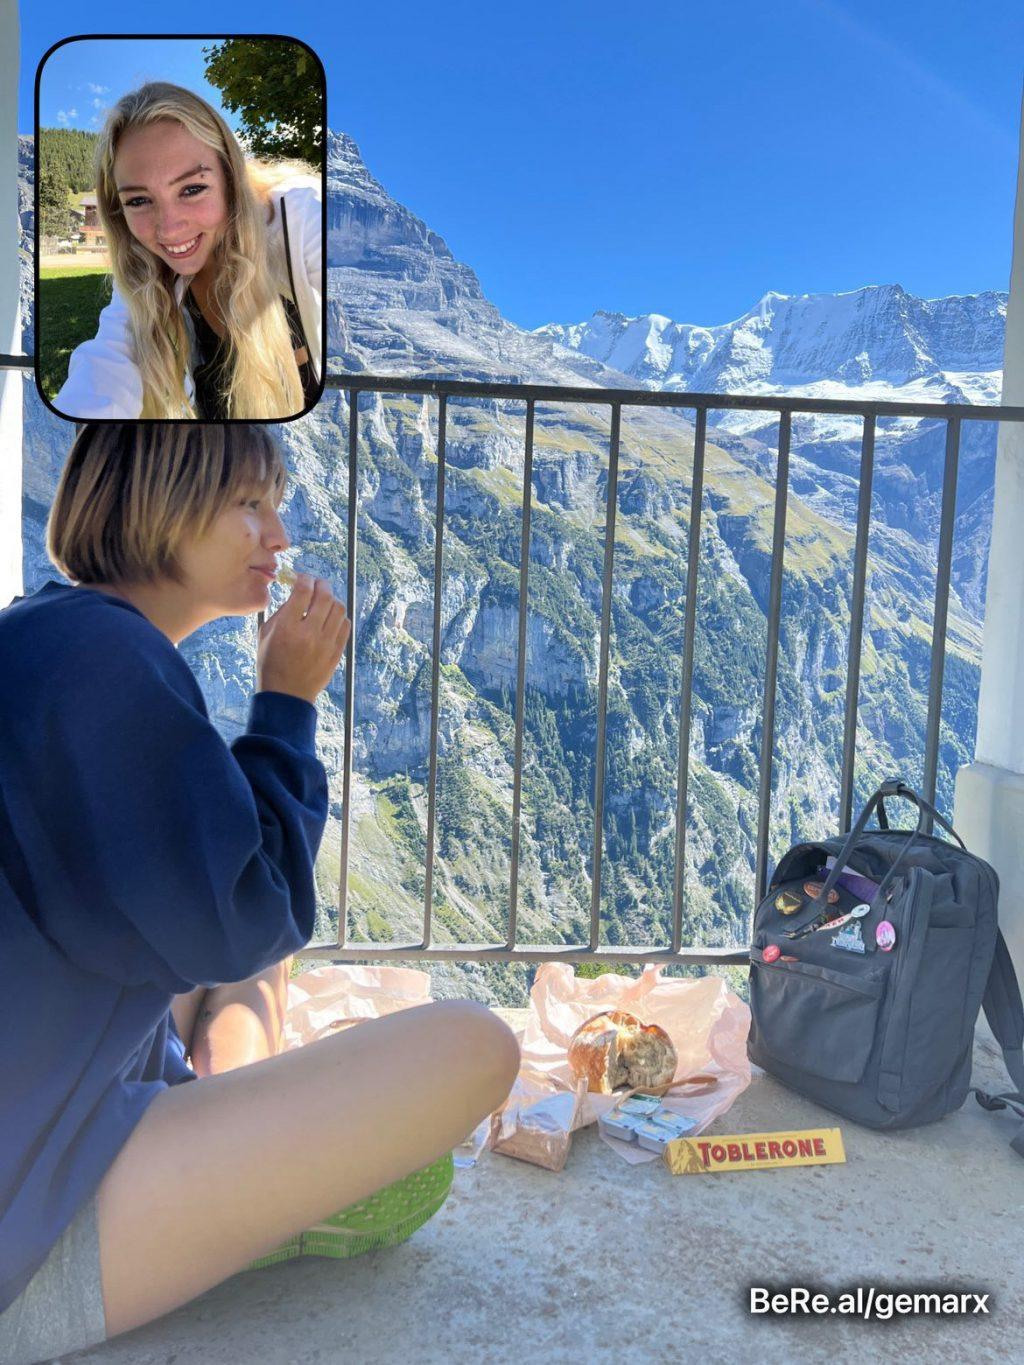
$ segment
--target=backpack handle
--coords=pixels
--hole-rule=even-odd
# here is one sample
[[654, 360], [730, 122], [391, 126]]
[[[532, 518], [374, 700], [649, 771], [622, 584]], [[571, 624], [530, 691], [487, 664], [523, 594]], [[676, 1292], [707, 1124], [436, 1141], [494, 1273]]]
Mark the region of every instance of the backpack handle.
[[929, 817], [955, 839], [964, 851], [968, 851], [964, 842], [952, 826], [940, 813], [936, 808], [899, 779], [889, 779], [882, 784], [868, 802], [867, 810], [877, 805], [877, 812], [879, 827], [886, 832], [890, 828], [884, 802], [887, 797], [903, 797], [917, 806], [919, 811], [918, 832], [926, 832], [924, 828], [925, 817]]
[[926, 825], [929, 816], [952, 834], [966, 852], [966, 847], [961, 838], [935, 808], [899, 779], [888, 779], [878, 788], [865, 805], [835, 861], [817, 898], [827, 905], [827, 898], [837, 881], [865, 830], [873, 812], [878, 808], [880, 828], [889, 830], [888, 820], [884, 811], [884, 799], [898, 796], [909, 800], [918, 807], [918, 821], [915, 829], [910, 832], [899, 853], [884, 876], [872, 901], [872, 905], [879, 901], [911, 847], [926, 831]]

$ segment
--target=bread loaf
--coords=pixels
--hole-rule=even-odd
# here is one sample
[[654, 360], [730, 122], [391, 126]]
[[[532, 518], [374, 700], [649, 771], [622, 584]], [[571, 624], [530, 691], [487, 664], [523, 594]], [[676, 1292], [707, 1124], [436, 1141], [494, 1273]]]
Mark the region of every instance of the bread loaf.
[[589, 1091], [608, 1095], [619, 1087], [652, 1088], [669, 1084], [674, 1076], [678, 1061], [677, 1053], [667, 1033], [657, 1024], [644, 1024], [636, 1017], [624, 1011], [613, 1010], [591, 1017], [574, 1032], [568, 1048], [568, 1062], [575, 1077], [586, 1079]]

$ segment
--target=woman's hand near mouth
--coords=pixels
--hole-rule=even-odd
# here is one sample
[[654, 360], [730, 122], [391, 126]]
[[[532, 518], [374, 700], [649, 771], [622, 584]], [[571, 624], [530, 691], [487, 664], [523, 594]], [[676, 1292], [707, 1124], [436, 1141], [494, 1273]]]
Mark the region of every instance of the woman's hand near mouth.
[[261, 628], [257, 653], [257, 691], [277, 691], [300, 697], [312, 703], [331, 681], [347, 644], [351, 629], [344, 605], [335, 599], [328, 582], [300, 573], [289, 597], [278, 610], [265, 620]]

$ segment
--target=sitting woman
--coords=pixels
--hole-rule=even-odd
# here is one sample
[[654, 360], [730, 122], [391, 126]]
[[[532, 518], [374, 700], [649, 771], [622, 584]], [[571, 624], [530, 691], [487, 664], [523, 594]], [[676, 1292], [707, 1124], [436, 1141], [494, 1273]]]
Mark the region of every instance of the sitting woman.
[[247, 161], [227, 123], [210, 105], [184, 87], [152, 82], [124, 96], [111, 110], [96, 145], [96, 208], [106, 236], [114, 285], [111, 303], [100, 313], [98, 334], [72, 351], [68, 376], [53, 404], [70, 419], [285, 419], [311, 408], [322, 390], [322, 178], [305, 164]]
[[244, 730], [229, 746], [210, 722], [199, 685], [176, 645], [207, 622], [266, 610], [277, 557], [290, 544], [279, 511], [287, 475], [265, 426], [113, 423], [83, 427], [62, 474], [48, 523], [47, 552], [69, 582], [52, 581], [0, 611], [0, 941], [4, 946], [3, 1027], [0, 1031], [0, 1361], [23, 1365], [87, 1346], [158, 1317], [271, 1253], [288, 1239], [449, 1154], [508, 1095], [520, 1060], [515, 1037], [486, 1007], [468, 999], [409, 1008], [283, 1053], [277, 1051], [288, 958], [311, 939], [316, 911], [315, 861], [328, 814], [328, 779], [315, 747], [316, 700], [335, 675], [351, 627], [326, 581], [303, 574], [258, 632], [255, 685]]

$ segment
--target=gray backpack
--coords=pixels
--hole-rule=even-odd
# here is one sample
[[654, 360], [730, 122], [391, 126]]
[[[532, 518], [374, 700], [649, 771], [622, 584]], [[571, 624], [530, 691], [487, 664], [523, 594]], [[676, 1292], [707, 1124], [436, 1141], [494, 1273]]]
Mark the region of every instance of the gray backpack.
[[[836, 1112], [872, 1128], [892, 1129], [932, 1122], [961, 1106], [970, 1088], [975, 1021], [982, 1005], [1005, 1059], [1014, 1091], [997, 1096], [974, 1092], [986, 1109], [1009, 1109], [1024, 1119], [1024, 1012], [1013, 966], [997, 921], [998, 878], [989, 864], [968, 852], [954, 830], [932, 806], [897, 779], [876, 790], [847, 837], [794, 845], [778, 864], [766, 895], [755, 911], [750, 956], [750, 1059], [790, 1087]], [[915, 830], [891, 830], [883, 801], [902, 796], [917, 805], [919, 816]], [[958, 846], [924, 832], [929, 816], [957, 841]], [[1024, 1157], [1024, 1126], [1010, 1144]], [[879, 829], [865, 828], [877, 808]]]

